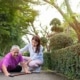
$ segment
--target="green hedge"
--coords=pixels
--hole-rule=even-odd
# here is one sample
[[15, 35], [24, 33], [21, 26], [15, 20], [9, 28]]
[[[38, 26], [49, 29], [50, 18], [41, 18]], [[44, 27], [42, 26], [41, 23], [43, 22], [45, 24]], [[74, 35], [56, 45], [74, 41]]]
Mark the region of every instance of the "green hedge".
[[61, 33], [53, 35], [50, 39], [50, 45], [51, 51], [63, 48], [70, 46], [74, 43], [73, 42], [72, 38], [68, 35]]
[[80, 53], [80, 44], [78, 44], [68, 47], [58, 50], [54, 51], [55, 52], [51, 54], [52, 65], [51, 63], [52, 67], [51, 69], [53, 70], [56, 70], [57, 72], [65, 74], [67, 76], [69, 76], [67, 77], [71, 79], [70, 80], [75, 78], [80, 80], [80, 55], [79, 57]]
[[29, 52], [25, 52], [24, 54], [23, 52], [23, 56], [30, 56], [30, 53]]
[[46, 70], [44, 69], [48, 70], [46, 69], [51, 69], [51, 65], [52, 67], [51, 62], [51, 55], [50, 57], [51, 53], [45, 52], [44, 53], [44, 63], [42, 69]]

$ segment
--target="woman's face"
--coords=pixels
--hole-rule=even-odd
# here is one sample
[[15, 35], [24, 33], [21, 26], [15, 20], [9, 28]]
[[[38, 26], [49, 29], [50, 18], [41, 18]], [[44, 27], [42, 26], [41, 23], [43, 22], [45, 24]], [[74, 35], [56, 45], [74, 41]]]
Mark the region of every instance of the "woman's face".
[[20, 51], [16, 48], [11, 51], [12, 55], [12, 56], [16, 58], [18, 56], [19, 52]]
[[32, 46], [35, 47], [38, 45], [38, 42], [34, 40], [32, 40]]

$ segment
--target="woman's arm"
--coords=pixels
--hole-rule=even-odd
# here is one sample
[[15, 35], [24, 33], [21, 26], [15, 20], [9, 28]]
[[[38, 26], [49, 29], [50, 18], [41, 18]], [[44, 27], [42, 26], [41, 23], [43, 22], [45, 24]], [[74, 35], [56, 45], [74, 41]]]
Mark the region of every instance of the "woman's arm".
[[7, 70], [6, 66], [3, 64], [2, 66], [2, 70], [5, 75], [5, 76], [9, 76], [10, 74]]
[[26, 62], [20, 62], [20, 64], [22, 67], [25, 73], [32, 73], [28, 70], [28, 66], [24, 63]]
[[29, 44], [26, 45], [26, 46], [20, 49], [20, 53], [23, 53], [28, 51], [29, 49]]
[[23, 60], [24, 59], [26, 64], [28, 65], [30, 61], [31, 61], [33, 60], [29, 57], [23, 56]]

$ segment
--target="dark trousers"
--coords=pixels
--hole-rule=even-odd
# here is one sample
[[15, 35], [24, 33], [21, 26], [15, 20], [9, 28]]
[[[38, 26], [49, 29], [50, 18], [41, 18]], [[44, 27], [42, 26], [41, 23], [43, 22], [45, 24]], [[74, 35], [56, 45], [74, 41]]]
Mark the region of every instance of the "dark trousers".
[[9, 71], [10, 72], [21, 72], [22, 68], [20, 65], [17, 65], [15, 69], [14, 67], [14, 69]]

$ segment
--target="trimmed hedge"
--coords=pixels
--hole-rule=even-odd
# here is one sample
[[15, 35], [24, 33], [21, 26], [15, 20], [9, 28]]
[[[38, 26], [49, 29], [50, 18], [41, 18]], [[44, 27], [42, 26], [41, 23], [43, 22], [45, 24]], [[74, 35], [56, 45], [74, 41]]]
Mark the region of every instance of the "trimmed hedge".
[[52, 70], [57, 72], [60, 73], [61, 73], [67, 76], [70, 80], [75, 80], [73, 79], [80, 80], [80, 44], [76, 44], [76, 45], [71, 46], [57, 50], [52, 53], [46, 53], [48, 52], [44, 53], [44, 62], [43, 69], [52, 69]]
[[51, 63], [51, 55], [50, 57], [51, 53], [47, 52], [44, 52], [44, 63], [42, 69], [45, 69], [43, 70], [47, 69], [51, 69], [52, 64]]
[[71, 37], [65, 34], [61, 33], [57, 34], [56, 34], [51, 37], [50, 41], [50, 45], [51, 51], [63, 48], [70, 46], [73, 44], [73, 41]]
[[53, 70], [56, 70], [57, 72], [65, 74], [67, 76], [69, 76], [67, 77], [71, 79], [69, 80], [76, 78], [76, 79], [80, 79], [80, 44], [76, 44], [76, 45], [71, 46], [64, 48], [63, 48], [59, 50], [53, 51], [55, 52], [51, 54], [52, 65], [51, 63], [52, 67], [51, 69]]

